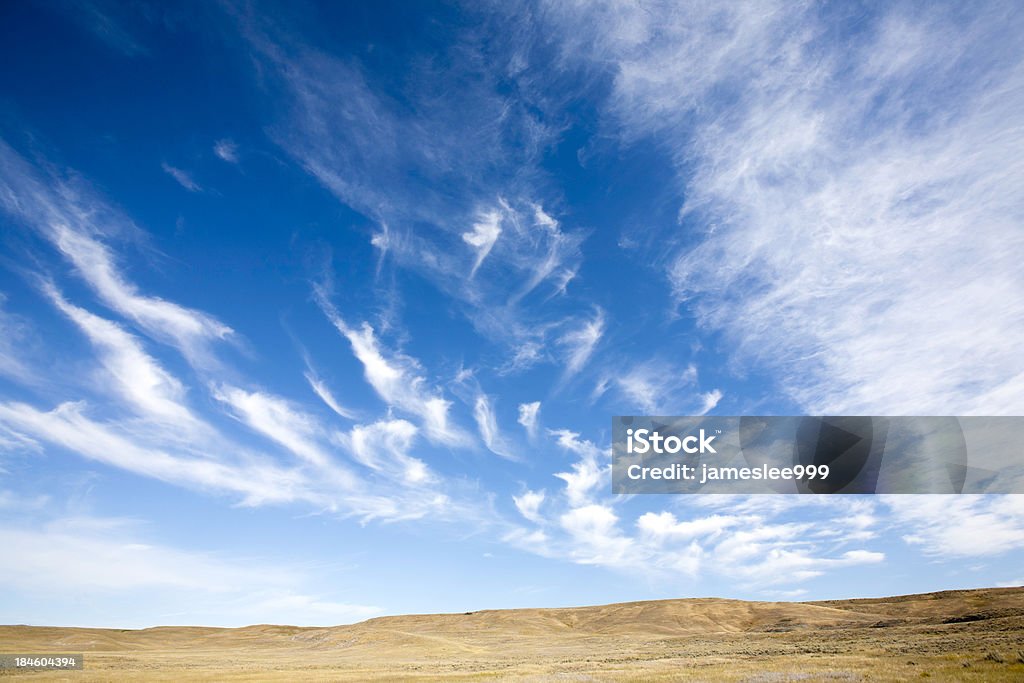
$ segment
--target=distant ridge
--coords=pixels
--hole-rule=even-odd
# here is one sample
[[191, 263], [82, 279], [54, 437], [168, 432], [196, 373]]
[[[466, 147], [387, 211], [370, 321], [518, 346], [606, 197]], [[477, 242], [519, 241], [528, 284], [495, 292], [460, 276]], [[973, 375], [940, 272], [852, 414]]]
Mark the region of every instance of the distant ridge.
[[802, 602], [761, 602], [711, 598], [672, 599], [568, 608], [536, 608], [380, 617], [350, 625], [323, 627], [256, 625], [238, 628], [166, 626], [135, 630], [0, 625], [0, 652], [84, 653], [89, 666], [75, 680], [108, 680], [112, 677], [171, 679], [182, 676], [199, 679], [286, 680], [314, 675], [328, 680], [500, 678], [539, 677], [601, 673], [600, 679], [639, 676], [644, 680], [673, 680], [680, 668], [697, 667], [703, 676], [734, 674], [737, 666], [752, 671], [838, 671], [877, 679], [879, 662], [888, 662], [892, 675], [880, 680], [904, 680], [926, 661], [938, 677], [953, 677], [960, 667], [992, 670], [993, 680], [1024, 680], [1024, 588], [989, 588], [875, 598]]
[[113, 629], [62, 627], [0, 626], [0, 637], [34, 634], [40, 638], [59, 637], [62, 642], [100, 647], [105, 644], [144, 647], [151, 643], [186, 642], [199, 638], [211, 643], [234, 638], [275, 640], [301, 634], [346, 638], [358, 635], [397, 633], [411, 635], [418, 632], [450, 635], [496, 631], [518, 635], [575, 634], [652, 634], [679, 635], [717, 633], [736, 633], [782, 629], [870, 626], [882, 618], [908, 624], [947, 623], [950, 618], [995, 614], [1024, 616], [1024, 587], [943, 591], [887, 597], [800, 602], [749, 601], [719, 598], [691, 598], [642, 601], [564, 608], [525, 608], [477, 611], [466, 613], [418, 614], [376, 617], [351, 625], [312, 627], [264, 624], [233, 628], [190, 626], [161, 626], [142, 629]]

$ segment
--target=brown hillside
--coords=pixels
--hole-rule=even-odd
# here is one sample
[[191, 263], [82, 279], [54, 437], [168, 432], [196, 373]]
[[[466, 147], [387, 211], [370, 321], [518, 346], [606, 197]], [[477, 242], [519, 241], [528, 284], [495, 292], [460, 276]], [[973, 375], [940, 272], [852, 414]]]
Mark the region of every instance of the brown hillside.
[[[929, 677], [959, 679], [969, 668], [973, 680], [1024, 680], [1024, 639], [1024, 587], [946, 592], [885, 598], [792, 603], [705, 599], [666, 600], [559, 609], [488, 610], [464, 614], [413, 615], [378, 618], [352, 625], [318, 628], [260, 625], [241, 628], [163, 627], [135, 630], [0, 626], [0, 649], [9, 653], [85, 653], [86, 671], [59, 674], [77, 680], [109, 680], [113, 678], [180, 679], [241, 680], [350, 680], [408, 678], [430, 680], [496, 678], [544, 680], [580, 675], [585, 680], [673, 680], [684, 670], [712, 680], [759, 680], [758, 676], [816, 675], [853, 680], [899, 680], [926, 672]], [[31, 678], [50, 678], [58, 674], [32, 673]]]

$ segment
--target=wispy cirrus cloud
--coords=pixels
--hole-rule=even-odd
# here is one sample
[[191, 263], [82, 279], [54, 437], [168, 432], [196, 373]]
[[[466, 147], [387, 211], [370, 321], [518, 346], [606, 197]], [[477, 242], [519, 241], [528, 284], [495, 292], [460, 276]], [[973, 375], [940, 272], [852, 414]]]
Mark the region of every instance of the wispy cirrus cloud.
[[474, 276], [482, 263], [491, 251], [502, 232], [500, 225], [501, 221], [501, 214], [496, 211], [490, 211], [480, 216], [473, 226], [472, 231], [462, 233], [461, 237], [463, 241], [474, 249], [476, 253], [475, 261], [469, 275], [470, 279]]
[[[57, 252], [71, 262], [102, 302], [157, 341], [179, 348], [198, 375], [200, 391], [208, 392], [241, 424], [281, 449], [273, 454], [247, 446], [248, 436], [213, 426], [219, 417], [195, 413], [185, 398], [191, 389], [161, 362], [125, 326], [69, 301], [48, 276], [27, 270], [25, 277], [40, 284], [39, 291], [89, 340], [96, 353], [91, 381], [68, 380], [47, 389], [57, 407], [48, 410], [22, 401], [0, 400], [0, 446], [9, 451], [30, 448], [66, 449], [87, 459], [185, 488], [240, 498], [244, 505], [301, 504], [364, 520], [455, 519], [476, 505], [471, 496], [449, 496], [447, 482], [434, 475], [424, 462], [406, 452], [412, 440], [395, 431], [402, 423], [391, 420], [358, 427], [363, 434], [378, 434], [385, 442], [378, 464], [390, 458], [395, 467], [372, 467], [365, 441], [351, 435], [341, 440], [301, 404], [265, 390], [249, 390], [239, 387], [240, 372], [212, 359], [215, 344], [230, 337], [232, 330], [205, 312], [142, 293], [117, 267], [117, 254], [102, 237], [135, 228], [128, 219], [100, 199], [81, 180], [70, 186], [55, 178], [52, 183], [6, 145], [0, 143], [0, 204], [14, 219], [42, 236]], [[427, 394], [421, 377], [400, 374], [417, 367], [410, 358], [381, 356], [372, 332], [353, 333], [356, 347], [369, 364], [368, 375], [380, 390], [402, 397], [399, 403], [423, 418], [429, 438], [461, 443], [466, 434], [448, 423], [448, 400]], [[346, 412], [314, 374], [309, 383], [321, 399], [341, 415]], [[47, 370], [35, 362], [22, 368], [32, 375], [46, 376]]]
[[238, 144], [229, 139], [221, 139], [216, 141], [213, 147], [214, 154], [221, 160], [231, 164], [239, 164]]
[[[539, 113], [548, 104], [522, 69], [511, 68], [507, 58], [519, 47], [511, 37], [485, 37], [472, 29], [451, 31], [446, 49], [452, 58], [443, 61], [426, 54], [405, 55], [410, 77], [395, 93], [377, 86], [359, 58], [336, 54], [307, 42], [293, 26], [281, 21], [271, 21], [241, 7], [224, 6], [258, 62], [264, 84], [276, 86], [280, 120], [270, 128], [271, 137], [307, 171], [346, 204], [376, 220], [394, 225], [424, 222], [451, 233], [457, 239], [476, 214], [475, 205], [520, 186], [548, 142], [554, 140], [558, 130]], [[520, 96], [512, 99], [500, 91], [505, 83], [516, 82]], [[449, 190], [442, 194], [429, 189], [436, 183], [443, 183]], [[408, 169], [406, 174], [394, 174], [396, 168]], [[479, 49], [487, 40], [488, 50]]]
[[514, 460], [518, 459], [499, 428], [491, 398], [482, 393], [477, 395], [474, 401], [473, 413], [481, 438], [488, 450], [502, 457]]
[[240, 494], [246, 504], [256, 505], [304, 500], [316, 504], [325, 504], [327, 499], [313, 491], [305, 477], [295, 470], [278, 466], [268, 459], [251, 458], [235, 463], [227, 463], [174, 451], [174, 443], [163, 443], [158, 435], [154, 435], [154, 443], [146, 443], [133, 433], [130, 425], [108, 424], [89, 417], [86, 412], [88, 406], [81, 403], [64, 403], [49, 411], [40, 410], [24, 403], [0, 402], [0, 422], [9, 428], [43, 442], [69, 450], [89, 459], [169, 483], [216, 492]]
[[[496, 369], [503, 374], [516, 374], [539, 364], [557, 362], [557, 357], [547, 350], [555, 341], [576, 303], [557, 300], [580, 269], [582, 233], [566, 231], [533, 202], [515, 202], [500, 197], [487, 205], [460, 235], [457, 243], [443, 231], [428, 239], [419, 232], [384, 224], [372, 240], [383, 262], [417, 272], [454, 300], [461, 303], [463, 312], [483, 340], [499, 347], [508, 359]], [[479, 242], [479, 246], [470, 245], [475, 256], [469, 263], [460, 255], [465, 252], [465, 239]], [[483, 258], [487, 258], [487, 268], [477, 273]]]
[[139, 7], [131, 6], [99, 0], [79, 0], [54, 3], [50, 3], [50, 8], [59, 10], [84, 28], [106, 45], [127, 57], [132, 57], [150, 54], [149, 49], [131, 27], [130, 19], [143, 18], [148, 21], [155, 19], [152, 10], [143, 10]]
[[734, 357], [772, 370], [795, 400], [812, 412], [919, 414], [1011, 414], [1024, 406], [1024, 361], [1017, 351], [1024, 342], [1024, 278], [1018, 265], [1024, 253], [1021, 158], [1012, 152], [1024, 143], [1019, 112], [1023, 110], [1024, 50], [1012, 36], [1024, 27], [1024, 19], [1005, 2], [983, 3], [971, 15], [910, 5], [893, 6], [867, 20], [841, 9], [778, 2], [767, 5], [550, 6], [555, 21], [589, 30], [563, 33], [567, 59], [601, 60], [615, 69], [606, 125], [628, 143], [655, 137], [677, 166], [682, 203], [678, 227], [667, 228], [657, 249], [676, 243], [666, 270], [678, 301], [695, 313], [704, 328], [724, 332], [735, 347]]
[[[99, 365], [94, 383], [102, 387], [113, 383], [112, 401], [84, 400], [63, 403], [48, 412], [23, 402], [0, 401], [0, 434], [4, 451], [44, 447], [65, 449], [93, 461], [187, 488], [240, 497], [243, 504], [252, 506], [300, 503], [364, 520], [455, 519], [476, 504], [468, 497], [452, 498], [444, 490], [446, 483], [433, 475], [422, 461], [407, 454], [412, 436], [393, 429], [409, 423], [383, 422], [367, 426], [357, 425], [348, 437], [339, 439], [299, 406], [267, 392], [245, 390], [226, 384], [214, 386], [211, 393], [243, 424], [280, 447], [294, 460], [283, 459], [252, 450], [193, 414], [183, 402], [183, 384], [147, 355], [138, 341], [116, 325], [69, 303], [51, 287], [47, 289], [56, 306], [85, 331], [98, 349]], [[381, 476], [369, 478], [352, 470], [356, 463]], [[375, 463], [367, 458], [371, 448], [383, 449]]]
[[193, 193], [202, 191], [202, 187], [196, 182], [191, 173], [163, 162], [160, 167], [179, 184], [185, 189]]
[[[261, 81], [278, 87], [279, 122], [270, 129], [275, 142], [341, 201], [375, 221], [381, 228], [369, 238], [379, 254], [378, 269], [395, 267], [414, 271], [455, 301], [479, 333], [509, 356], [502, 371], [515, 373], [555, 358], [539, 351], [549, 344], [548, 331], [566, 316], [563, 311], [523, 304], [537, 291], [551, 300], [566, 294], [580, 271], [582, 231], [565, 229], [545, 208], [538, 167], [545, 146], [555, 141], [562, 125], [557, 116], [544, 115], [564, 93], [539, 89], [520, 41], [490, 36], [483, 51], [483, 34], [472, 27], [452, 33], [452, 60], [440, 63], [433, 54], [409, 57], [410, 78], [398, 97], [375, 81], [360, 59], [339, 56], [307, 43], [286, 24], [269, 22], [231, 5], [228, 9], [243, 38], [259, 58]], [[516, 83], [516, 97], [507, 95], [508, 83]], [[446, 187], [445, 193], [431, 190], [437, 183]]]
[[247, 391], [236, 387], [225, 385], [213, 388], [213, 396], [228, 406], [234, 415], [252, 429], [260, 433], [318, 469], [322, 473], [333, 477], [335, 482], [351, 490], [358, 486], [355, 478], [332, 457], [319, 443], [322, 431], [318, 423], [300, 409], [279, 397], [258, 391]]
[[723, 392], [718, 389], [713, 389], [713, 390], [700, 394], [701, 403], [696, 413], [698, 415], [705, 415], [715, 409], [723, 397]]
[[618, 372], [610, 378], [621, 392], [628, 400], [637, 414], [662, 415], [681, 414], [687, 411], [683, 407], [683, 392], [691, 393], [697, 382], [698, 374], [696, 366], [692, 363], [681, 369], [671, 362], [661, 358], [640, 363], [628, 369], [616, 368]]
[[451, 445], [465, 445], [469, 442], [463, 430], [450, 422], [449, 412], [452, 402], [444, 398], [441, 391], [429, 389], [418, 362], [408, 356], [400, 354], [385, 355], [376, 337], [373, 327], [366, 322], [358, 329], [351, 327], [340, 315], [328, 299], [324, 289], [316, 286], [315, 291], [318, 304], [335, 328], [349, 341], [354, 355], [363, 364], [365, 379], [385, 402], [421, 418], [428, 439]]
[[581, 371], [594, 352], [604, 333], [605, 327], [605, 315], [603, 310], [598, 308], [591, 319], [584, 322], [577, 327], [566, 332], [558, 338], [558, 342], [565, 350], [565, 368], [562, 379], [569, 379]]
[[138, 230], [126, 216], [99, 197], [80, 181], [72, 182], [63, 179], [52, 172], [45, 173], [33, 167], [4, 141], [0, 140], [0, 204], [9, 215], [17, 217], [48, 240], [77, 270], [79, 274], [107, 306], [130, 319], [156, 340], [173, 343], [195, 365], [208, 365], [214, 362], [209, 344], [230, 338], [233, 331], [212, 316], [158, 297], [140, 294], [138, 287], [124, 275], [104, 238]]
[[893, 522], [903, 533], [903, 541], [934, 557], [954, 560], [967, 557], [988, 557], [1001, 555], [1024, 547], [1024, 503], [1019, 495], [964, 495], [952, 496], [920, 495], [916, 496], [885, 496], [882, 501], [892, 512]]
[[334, 412], [341, 417], [352, 420], [357, 418], [357, 414], [353, 411], [341, 405], [324, 381], [311, 371], [307, 371], [304, 375], [309, 385], [316, 395]]
[[[99, 350], [106, 374], [115, 380], [115, 386], [128, 402], [144, 415], [160, 420], [165, 420], [190, 432], [199, 423], [183, 402], [185, 391], [181, 382], [169, 373], [144, 351], [139, 340], [114, 323], [66, 301], [52, 284], [45, 284], [44, 291], [57, 308], [76, 324], [79, 328]], [[102, 386], [106, 382], [101, 380], [98, 384]]]
[[116, 267], [110, 249], [100, 241], [62, 225], [54, 226], [53, 234], [55, 245], [78, 269], [79, 273], [103, 300], [106, 304], [133, 320], [156, 339], [173, 342], [191, 362], [203, 365], [213, 362], [209, 347], [210, 342], [229, 338], [234, 331], [209, 315], [160, 298], [139, 294], [135, 285], [125, 279]]

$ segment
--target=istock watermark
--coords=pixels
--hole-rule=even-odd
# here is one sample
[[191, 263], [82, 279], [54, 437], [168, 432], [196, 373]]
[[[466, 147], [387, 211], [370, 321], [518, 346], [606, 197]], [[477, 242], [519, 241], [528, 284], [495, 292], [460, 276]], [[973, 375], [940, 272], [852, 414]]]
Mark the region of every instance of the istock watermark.
[[612, 427], [613, 492], [628, 494], [659, 493], [696, 493], [899, 494], [1024, 493], [1024, 417], [758, 416], [615, 416]]

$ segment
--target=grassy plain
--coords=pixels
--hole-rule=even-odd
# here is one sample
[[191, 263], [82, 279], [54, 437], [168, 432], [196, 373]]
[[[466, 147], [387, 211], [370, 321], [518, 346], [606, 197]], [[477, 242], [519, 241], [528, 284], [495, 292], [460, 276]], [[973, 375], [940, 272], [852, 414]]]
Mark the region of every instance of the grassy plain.
[[943, 592], [887, 598], [795, 603], [700, 599], [667, 600], [564, 609], [528, 609], [376, 618], [353, 625], [318, 628], [263, 625], [232, 629], [172, 626], [135, 630], [0, 626], [0, 652], [85, 654], [85, 671], [21, 673], [16, 676], [37, 680], [105, 681], [124, 680], [167, 681], [366, 681], [389, 680], [444, 681], [664, 681], [683, 680], [779, 683], [790, 681], [1024, 681], [1024, 587]]

